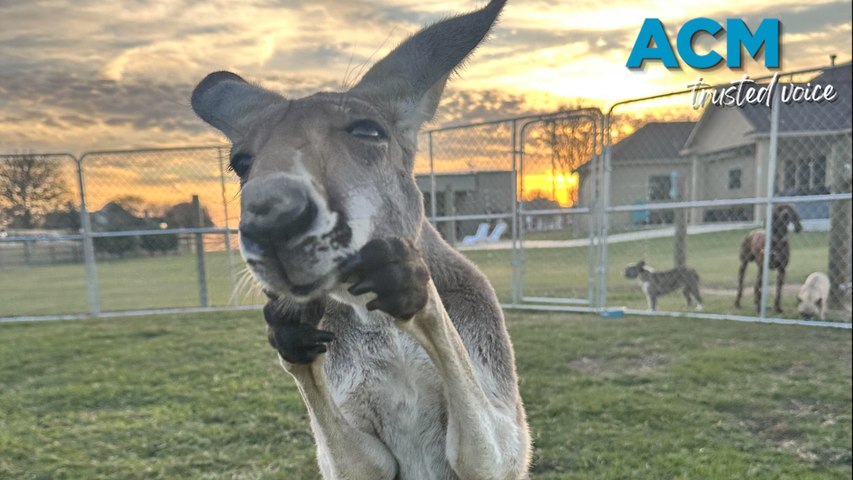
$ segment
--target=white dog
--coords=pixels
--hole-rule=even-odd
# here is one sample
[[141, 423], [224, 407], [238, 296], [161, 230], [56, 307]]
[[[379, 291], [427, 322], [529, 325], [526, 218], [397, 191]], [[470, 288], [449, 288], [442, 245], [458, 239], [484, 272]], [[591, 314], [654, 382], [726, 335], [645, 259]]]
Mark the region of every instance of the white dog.
[[827, 275], [821, 272], [814, 272], [809, 275], [800, 289], [798, 293], [798, 309], [800, 317], [804, 319], [812, 319], [817, 316], [824, 321], [827, 308], [827, 303], [830, 290], [830, 281]]

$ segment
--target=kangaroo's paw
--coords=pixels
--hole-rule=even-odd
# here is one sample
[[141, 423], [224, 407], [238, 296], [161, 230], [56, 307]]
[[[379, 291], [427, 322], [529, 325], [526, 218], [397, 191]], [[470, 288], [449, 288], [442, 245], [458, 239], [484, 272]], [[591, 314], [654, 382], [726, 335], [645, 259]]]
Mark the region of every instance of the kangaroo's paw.
[[418, 250], [409, 240], [397, 238], [371, 240], [355, 255], [346, 260], [341, 266], [341, 275], [342, 281], [354, 283], [349, 289], [350, 294], [357, 296], [371, 292], [377, 297], [366, 304], [368, 310], [381, 310], [400, 320], [409, 320], [426, 305], [428, 298], [429, 271]]
[[276, 349], [285, 361], [292, 364], [310, 364], [321, 354], [327, 351], [327, 343], [333, 341], [335, 337], [332, 332], [321, 330], [315, 327], [323, 314], [324, 308], [322, 302], [317, 301], [302, 305], [283, 305], [271, 300], [263, 309], [265, 319], [268, 324], [268, 339], [271, 346]]

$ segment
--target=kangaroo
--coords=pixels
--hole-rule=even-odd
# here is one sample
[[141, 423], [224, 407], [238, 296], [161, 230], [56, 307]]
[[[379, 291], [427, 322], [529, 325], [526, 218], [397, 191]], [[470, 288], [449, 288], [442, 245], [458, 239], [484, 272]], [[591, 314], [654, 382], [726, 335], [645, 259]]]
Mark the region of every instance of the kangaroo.
[[241, 181], [240, 249], [244, 260], [270, 298], [264, 310], [271, 345], [277, 350], [282, 367], [293, 377], [308, 410], [321, 473], [326, 480], [528, 479], [530, 437], [519, 392], [512, 346], [494, 290], [475, 266], [449, 246], [425, 219], [422, 198], [412, 173], [420, 126], [433, 117], [448, 78], [488, 33], [506, 1], [493, 0], [480, 10], [441, 21], [415, 34], [374, 65], [350, 91], [289, 99], [253, 85], [230, 72], [212, 72], [193, 90], [191, 107], [205, 121], [225, 134], [232, 144], [230, 165]]

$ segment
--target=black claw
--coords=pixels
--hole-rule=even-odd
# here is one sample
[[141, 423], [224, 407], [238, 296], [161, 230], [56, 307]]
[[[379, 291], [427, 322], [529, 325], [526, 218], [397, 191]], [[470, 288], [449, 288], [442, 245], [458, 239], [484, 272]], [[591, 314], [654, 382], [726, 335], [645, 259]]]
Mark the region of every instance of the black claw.
[[366, 307], [368, 311], [372, 311], [377, 310], [381, 308], [381, 304], [379, 300], [377, 299], [373, 299], [375, 300], [372, 300], [366, 304]]
[[398, 238], [376, 239], [369, 242], [356, 254], [345, 260], [339, 267], [342, 281], [350, 281], [354, 283], [347, 291], [356, 296], [371, 292], [376, 293], [376, 298], [366, 304], [368, 311], [381, 310], [396, 318], [405, 320], [409, 319], [426, 304], [427, 295], [426, 290], [429, 279], [429, 271], [417, 249], [411, 241]]
[[364, 280], [352, 286], [348, 290], [350, 294], [357, 296], [375, 290], [376, 286], [375, 282], [369, 280]]
[[267, 289], [263, 289], [263, 292], [268, 299], [271, 300], [278, 300], [280, 296], [276, 293], [272, 291]]
[[315, 330], [315, 335], [317, 343], [318, 342], [326, 343], [334, 341], [336, 337], [333, 332], [322, 330]]
[[362, 259], [360, 254], [356, 253], [345, 260], [340, 264], [339, 269], [341, 281], [345, 282], [352, 276], [362, 263]]
[[317, 329], [316, 327], [324, 313], [325, 307], [322, 301], [317, 301], [306, 304], [286, 304], [270, 301], [265, 306], [263, 312], [268, 325], [268, 340], [271, 346], [289, 363], [306, 364], [312, 363], [318, 355], [327, 351], [326, 343], [333, 341], [335, 337], [332, 332]]

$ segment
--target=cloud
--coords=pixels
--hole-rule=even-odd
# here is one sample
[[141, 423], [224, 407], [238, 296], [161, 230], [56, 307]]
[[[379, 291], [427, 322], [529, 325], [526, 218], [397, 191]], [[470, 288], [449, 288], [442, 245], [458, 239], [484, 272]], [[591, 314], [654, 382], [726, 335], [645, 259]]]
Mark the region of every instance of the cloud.
[[[52, 0], [48, 7], [42, 2], [0, 2], [0, 150], [26, 149], [79, 150], [218, 142], [222, 140], [192, 114], [187, 101], [194, 84], [212, 70], [229, 69], [266, 87], [295, 98], [320, 90], [338, 90], [423, 24], [430, 23], [474, 4], [457, 0], [378, 0], [371, 2], [352, 0], [254, 0], [235, 2], [228, 0]], [[703, 7], [661, 0], [617, 0], [606, 5], [590, 0], [573, 1], [571, 7], [548, 0], [510, 2], [491, 40], [475, 52], [475, 57], [450, 85], [436, 124], [489, 119], [546, 109], [573, 102], [603, 106], [623, 98], [680, 88], [694, 79], [697, 72], [676, 74], [655, 66], [644, 72], [630, 72], [623, 66], [644, 16], [660, 16], [671, 30], [695, 15], [723, 20], [735, 10], [753, 24], [763, 17], [780, 17], [784, 26], [784, 54], [786, 70], [824, 64], [829, 53], [839, 53], [841, 62], [851, 57], [849, 2], [829, 1], [805, 4], [791, 0], [727, 0]], [[705, 75], [723, 80], [733, 75], [725, 69]], [[748, 74], [767, 74], [764, 68], [750, 67]]]

